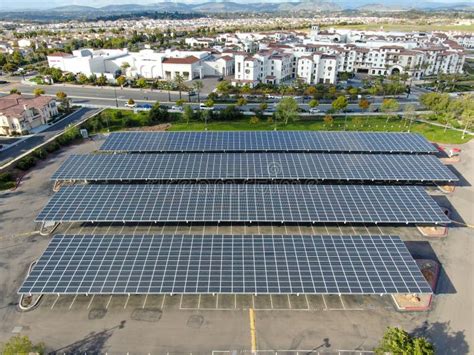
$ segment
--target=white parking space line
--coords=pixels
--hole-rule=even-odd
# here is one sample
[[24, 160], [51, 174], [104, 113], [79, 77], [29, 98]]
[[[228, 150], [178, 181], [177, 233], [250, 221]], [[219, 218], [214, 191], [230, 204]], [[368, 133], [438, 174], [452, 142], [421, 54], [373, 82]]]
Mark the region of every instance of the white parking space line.
[[308, 298], [306, 294], [304, 294], [304, 295], [306, 302], [308, 311], [309, 310], [311, 309], [310, 304]]
[[130, 298], [130, 295], [128, 295], [126, 301], [124, 305], [124, 309], [126, 309], [127, 306]]
[[114, 295], [111, 295], [107, 303], [105, 308], [108, 309], [113, 296]]
[[324, 309], [322, 310], [328, 310], [329, 309], [327, 305], [326, 299], [325, 298], [323, 294], [322, 297], [324, 305]]
[[69, 307], [69, 311], [71, 309], [78, 295], [76, 294], [73, 299]]
[[51, 306], [51, 308], [52, 310], [59, 299], [60, 297], [60, 295], [57, 295], [57, 297], [54, 301]]
[[92, 295], [91, 299], [87, 307], [87, 309], [89, 309], [94, 299], [95, 295]]

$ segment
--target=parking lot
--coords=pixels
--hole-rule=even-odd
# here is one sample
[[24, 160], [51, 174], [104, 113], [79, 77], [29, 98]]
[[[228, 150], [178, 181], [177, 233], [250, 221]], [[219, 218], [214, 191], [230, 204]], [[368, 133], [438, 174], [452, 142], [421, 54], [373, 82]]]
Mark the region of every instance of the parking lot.
[[[42, 254], [51, 238], [37, 234], [39, 226], [34, 222], [34, 218], [54, 192], [49, 178], [69, 154], [81, 154], [95, 150], [100, 142], [89, 141], [62, 151], [49, 159], [27, 174], [17, 191], [0, 192], [0, 342], [17, 333], [28, 335], [35, 341], [43, 341], [51, 351], [82, 352], [185, 354], [243, 352], [250, 350], [249, 307], [256, 310], [257, 345], [260, 350], [303, 349], [336, 353], [340, 350], [372, 350], [387, 326], [397, 326], [429, 336], [442, 354], [466, 354], [472, 351], [473, 338], [472, 309], [473, 274], [472, 247], [473, 230], [456, 224], [451, 228], [447, 238], [429, 240], [423, 237], [415, 227], [322, 225], [240, 224], [158, 224], [136, 225], [110, 224], [62, 224], [54, 233], [206, 234], [210, 233], [229, 234], [393, 234], [400, 235], [415, 258], [435, 258], [441, 262], [443, 267], [432, 310], [422, 313], [396, 311], [390, 296], [316, 296], [218, 295], [78, 296], [45, 296], [37, 308], [25, 313], [18, 312], [16, 305], [19, 299], [16, 293], [26, 274], [30, 264]], [[468, 184], [457, 188], [454, 194], [437, 198], [441, 204], [446, 204], [452, 209], [454, 218], [469, 224], [474, 224], [472, 205], [474, 189]], [[471, 150], [474, 144], [464, 145], [462, 160], [456, 167], [467, 181], [474, 181]]]

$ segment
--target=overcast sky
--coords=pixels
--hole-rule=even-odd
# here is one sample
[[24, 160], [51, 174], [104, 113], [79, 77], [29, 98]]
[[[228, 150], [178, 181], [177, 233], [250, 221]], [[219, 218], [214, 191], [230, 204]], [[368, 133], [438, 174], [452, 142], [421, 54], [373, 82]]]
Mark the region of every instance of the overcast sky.
[[[25, 9], [44, 9], [67, 5], [78, 5], [98, 7], [113, 4], [131, 4], [135, 3], [140, 4], [149, 4], [163, 1], [157, 0], [51, 0], [47, 1], [41, 0], [17, 0], [13, 1], [9, 0], [0, 0], [0, 10]], [[228, 0], [226, 1], [241, 2], [280, 2], [285, 0]], [[456, 3], [463, 2], [469, 2], [474, 0], [428, 0], [431, 2]], [[210, 0], [167, 0], [170, 1], [182, 2], [201, 3], [207, 2]], [[339, 3], [341, 1], [333, 0], [333, 2]], [[297, 0], [289, 0], [293, 2]], [[330, 2], [332, 0], [325, 0]], [[372, 2], [378, 2], [377, 0]]]

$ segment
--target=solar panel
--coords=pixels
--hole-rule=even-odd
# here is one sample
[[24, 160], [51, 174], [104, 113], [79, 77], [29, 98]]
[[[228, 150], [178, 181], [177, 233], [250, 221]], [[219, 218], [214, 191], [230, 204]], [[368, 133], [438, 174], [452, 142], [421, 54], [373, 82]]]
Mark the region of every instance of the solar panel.
[[437, 204], [420, 186], [314, 185], [287, 184], [271, 185], [266, 184], [250, 185], [224, 184], [165, 185], [79, 185], [62, 187], [52, 198], [38, 216], [36, 220], [40, 222], [173, 222], [181, 221], [210, 222], [285, 222], [330, 223], [415, 223], [421, 224], [442, 223], [450, 223], [448, 219]]
[[436, 153], [435, 147], [419, 134], [407, 133], [353, 132], [292, 131], [256, 131], [240, 132], [232, 131], [230, 132], [119, 132], [110, 134], [100, 149], [106, 151], [157, 152], [233, 152], [268, 151], [354, 152], [363, 152], [390, 153], [394, 152], [407, 153]]
[[165, 153], [161, 154], [112, 154], [71, 155], [52, 177], [53, 180], [123, 181], [192, 180], [228, 180], [289, 179], [340, 180], [369, 181], [410, 181], [415, 182], [458, 181], [458, 178], [433, 155], [350, 154], [294, 153]]
[[250, 294], [393, 294], [403, 293], [430, 294], [432, 290], [401, 239], [396, 236], [345, 236], [251, 235], [56, 235], [19, 290], [20, 294]]

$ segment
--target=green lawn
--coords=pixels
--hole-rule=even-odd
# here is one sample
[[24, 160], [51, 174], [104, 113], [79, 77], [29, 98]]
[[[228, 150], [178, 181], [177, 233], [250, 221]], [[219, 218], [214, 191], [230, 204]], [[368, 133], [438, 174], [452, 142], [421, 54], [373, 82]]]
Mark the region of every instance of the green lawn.
[[[351, 131], [375, 131], [398, 132], [406, 132], [408, 126], [406, 122], [399, 119], [391, 119], [386, 124], [386, 118], [374, 117], [368, 117], [353, 121], [348, 117], [346, 130]], [[423, 135], [429, 140], [434, 142], [458, 144], [468, 142], [472, 137], [468, 135], [462, 140], [462, 133], [454, 130], [448, 130], [444, 133], [444, 128], [416, 122], [411, 126], [411, 132], [419, 133]], [[274, 130], [275, 124], [264, 121], [254, 124], [250, 123], [249, 119], [240, 120], [228, 122], [222, 121], [214, 121], [208, 122], [208, 130], [212, 131], [251, 130]], [[322, 120], [298, 120], [285, 125], [279, 122], [277, 125], [277, 130], [329, 130], [333, 131], [344, 130], [344, 118], [339, 118], [334, 120], [333, 126], [327, 127]], [[172, 123], [170, 131], [202, 131], [205, 127], [204, 122], [190, 122], [188, 125], [186, 122], [178, 121]]]
[[[231, 121], [208, 121], [208, 130], [216, 131], [247, 130], [274, 130], [276, 125], [277, 130], [331, 130], [333, 131], [344, 130], [344, 117], [335, 118], [332, 126], [328, 126], [323, 122], [322, 118], [300, 119], [285, 125], [281, 122], [268, 122], [266, 118], [254, 124], [250, 122], [250, 116], [243, 119]], [[102, 114], [89, 120], [85, 125], [91, 133], [123, 130], [129, 127], [146, 127], [149, 123], [147, 112], [134, 113], [134, 111], [109, 109]], [[407, 121], [396, 118], [391, 118], [387, 124], [386, 117], [378, 117], [374, 116], [366, 117], [352, 117], [348, 116], [346, 130], [353, 131], [367, 131], [406, 132], [408, 128]], [[411, 131], [419, 133], [423, 135], [429, 140], [434, 142], [460, 144], [468, 141], [473, 137], [468, 135], [462, 140], [462, 132], [451, 130], [444, 132], [444, 128], [422, 123], [415, 122], [412, 126]], [[188, 124], [184, 121], [180, 120], [181, 115], [175, 114], [169, 130], [174, 131], [203, 131], [205, 126], [203, 121], [192, 121]], [[120, 111], [119, 117], [116, 115]]]

